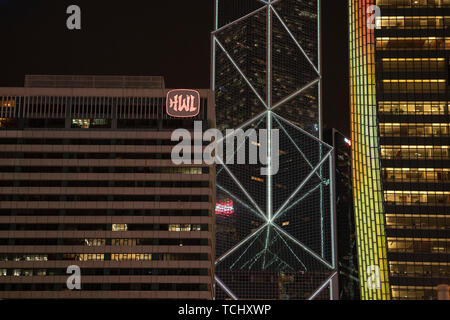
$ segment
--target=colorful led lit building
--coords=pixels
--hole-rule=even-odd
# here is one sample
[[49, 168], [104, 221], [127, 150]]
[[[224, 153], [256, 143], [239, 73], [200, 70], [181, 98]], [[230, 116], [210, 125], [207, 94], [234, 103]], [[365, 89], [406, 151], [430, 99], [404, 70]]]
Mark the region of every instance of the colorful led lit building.
[[[212, 38], [213, 51], [212, 88], [216, 92], [217, 128], [222, 129], [273, 129], [279, 132], [279, 171], [273, 175], [262, 175], [260, 169], [267, 166], [260, 163], [255, 165], [221, 164], [217, 165], [217, 201], [222, 204], [233, 200], [233, 213], [229, 215], [218, 214], [216, 221], [216, 297], [239, 299], [337, 299], [337, 271], [334, 224], [332, 148], [321, 140], [321, 108], [320, 1], [287, 0], [273, 1], [247, 0], [216, 0], [216, 23]], [[248, 136], [245, 142], [236, 146], [234, 157], [246, 152], [251, 145], [261, 148], [261, 141]], [[274, 143], [269, 135], [265, 141], [268, 168], [272, 160]]]
[[[32, 298], [165, 299], [183, 298], [213, 299], [214, 273], [214, 240], [215, 168], [203, 165], [174, 165], [171, 159], [172, 146], [171, 136], [173, 129], [184, 128], [192, 130], [194, 120], [203, 121], [203, 128], [214, 127], [214, 97], [210, 90], [199, 90], [200, 113], [192, 118], [173, 118], [166, 113], [166, 92], [162, 77], [58, 76], [26, 76], [25, 87], [0, 89], [0, 299]], [[67, 290], [67, 266], [75, 265], [81, 267], [81, 290]]]
[[356, 230], [353, 197], [352, 163], [351, 159], [352, 145], [351, 140], [335, 129], [326, 129], [324, 132], [324, 141], [334, 147], [335, 189], [335, 199], [337, 234], [339, 282], [339, 300], [360, 300], [360, 287], [357, 248]]
[[349, 0], [350, 26], [350, 63], [354, 193], [362, 299], [435, 299], [437, 295], [436, 285], [450, 283], [450, 213], [449, 98], [450, 0]]

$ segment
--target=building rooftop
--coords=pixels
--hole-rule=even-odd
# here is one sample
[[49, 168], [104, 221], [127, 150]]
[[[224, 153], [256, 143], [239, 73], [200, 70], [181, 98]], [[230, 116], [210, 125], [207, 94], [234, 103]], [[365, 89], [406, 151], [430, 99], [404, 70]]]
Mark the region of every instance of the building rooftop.
[[31, 87], [56, 88], [134, 88], [157, 89], [165, 89], [165, 84], [163, 76], [101, 76], [97, 75], [93, 76], [85, 75], [25, 75], [25, 80], [24, 87]]

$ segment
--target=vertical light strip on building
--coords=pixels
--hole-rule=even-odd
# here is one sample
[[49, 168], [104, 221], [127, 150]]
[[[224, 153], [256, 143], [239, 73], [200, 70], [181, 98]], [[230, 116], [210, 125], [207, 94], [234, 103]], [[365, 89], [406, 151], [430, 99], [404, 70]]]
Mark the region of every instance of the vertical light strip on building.
[[381, 185], [379, 146], [376, 112], [375, 51], [374, 29], [367, 28], [372, 13], [367, 13], [369, 7], [374, 4], [374, 0], [349, 0], [350, 36], [350, 86], [351, 120], [353, 147], [352, 156], [353, 160], [353, 181], [357, 236], [359, 266], [361, 286], [361, 299], [366, 300], [386, 300], [390, 299], [388, 276], [387, 256]]

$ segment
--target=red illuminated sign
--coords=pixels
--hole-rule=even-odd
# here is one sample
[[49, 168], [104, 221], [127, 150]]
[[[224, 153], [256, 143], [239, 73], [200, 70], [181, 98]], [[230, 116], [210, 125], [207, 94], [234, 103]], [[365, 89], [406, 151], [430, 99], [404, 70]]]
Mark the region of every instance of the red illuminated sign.
[[216, 215], [218, 215], [226, 217], [231, 216], [233, 213], [234, 215], [234, 204], [232, 200], [227, 200], [225, 201], [220, 201], [216, 203], [216, 207], [215, 211]]
[[167, 94], [166, 105], [166, 110], [168, 115], [172, 117], [179, 117], [183, 118], [190, 117], [194, 117], [198, 115], [200, 111], [200, 94], [197, 90], [181, 89], [174, 90], [170, 90]]
[[347, 144], [348, 145], [351, 147], [352, 145], [352, 141], [349, 139], [345, 138], [345, 141]]

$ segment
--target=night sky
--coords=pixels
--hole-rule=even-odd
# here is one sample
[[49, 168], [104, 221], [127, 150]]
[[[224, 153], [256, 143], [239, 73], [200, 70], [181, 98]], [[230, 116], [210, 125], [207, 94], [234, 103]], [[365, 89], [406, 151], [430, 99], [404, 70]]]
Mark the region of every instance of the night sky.
[[[210, 33], [213, 29], [213, 0], [194, 0], [190, 1], [172, 0], [149, 1], [135, 0], [121, 1], [87, 0], [0, 0], [1, 59], [0, 86], [23, 86], [24, 74], [137, 75], [163, 75], [168, 88], [209, 88], [210, 74]], [[326, 127], [334, 127], [349, 135], [347, 16], [347, 0], [323, 0], [323, 31], [324, 123]], [[72, 4], [80, 5], [82, 12], [82, 30], [70, 31], [66, 28], [66, 8]]]

